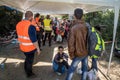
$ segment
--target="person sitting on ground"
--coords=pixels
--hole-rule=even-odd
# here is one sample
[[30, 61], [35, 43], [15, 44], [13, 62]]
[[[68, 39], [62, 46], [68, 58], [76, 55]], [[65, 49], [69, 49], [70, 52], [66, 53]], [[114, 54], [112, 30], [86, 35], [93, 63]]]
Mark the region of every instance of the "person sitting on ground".
[[59, 50], [57, 54], [55, 55], [53, 63], [54, 62], [56, 65], [53, 64], [53, 66], [57, 67], [55, 66], [57, 65], [58, 66], [56, 70], [54, 71], [57, 72], [58, 75], [60, 75], [66, 71], [64, 70], [69, 68], [68, 59], [68, 55], [62, 51], [64, 50], [63, 46], [59, 46], [58, 49]]

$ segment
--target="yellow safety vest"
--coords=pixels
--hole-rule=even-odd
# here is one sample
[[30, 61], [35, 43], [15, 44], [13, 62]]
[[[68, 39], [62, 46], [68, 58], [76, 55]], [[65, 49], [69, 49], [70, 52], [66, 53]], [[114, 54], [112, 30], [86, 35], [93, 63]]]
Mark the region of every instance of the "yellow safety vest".
[[[105, 50], [105, 44], [103, 39], [99, 37], [101, 36], [96, 32], [94, 27], [92, 27], [92, 32], [95, 32], [97, 37], [98, 42], [95, 48], [95, 50], [99, 50], [100, 51]], [[92, 58], [98, 58], [98, 56], [94, 55], [92, 56], [90, 57]], [[102, 43], [102, 47], [101, 45]]]
[[50, 24], [51, 20], [50, 19], [46, 19], [42, 22], [44, 22], [44, 30], [47, 31], [51, 31], [52, 29]]

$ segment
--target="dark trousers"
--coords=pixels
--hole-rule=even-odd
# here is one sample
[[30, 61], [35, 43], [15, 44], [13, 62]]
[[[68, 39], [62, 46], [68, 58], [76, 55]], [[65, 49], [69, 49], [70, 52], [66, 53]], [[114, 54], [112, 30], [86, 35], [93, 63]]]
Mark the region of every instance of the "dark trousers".
[[55, 34], [54, 39], [55, 42], [57, 38], [57, 33], [53, 33]]
[[98, 72], [97, 62], [98, 58], [92, 58], [92, 69], [96, 69]]
[[69, 65], [67, 61], [63, 60], [63, 62], [59, 62], [58, 65], [58, 72], [62, 73], [62, 67], [65, 66], [67, 70], [69, 67]]
[[41, 47], [41, 37], [39, 33], [38, 32], [37, 37], [39, 47]]
[[62, 37], [62, 44], [64, 39], [64, 34]]
[[54, 35], [54, 40], [55, 42], [57, 38], [57, 34], [55, 29], [54, 33], [55, 37]]
[[67, 41], [67, 38], [68, 32], [65, 30], [64, 36]]
[[32, 67], [34, 59], [34, 56], [35, 52], [32, 52], [28, 53], [24, 53], [26, 57], [25, 59], [24, 66], [25, 71], [28, 76], [32, 74], [33, 72], [32, 71]]
[[51, 32], [53, 31], [45, 31], [45, 35], [43, 41], [43, 47], [45, 44], [47, 36], [49, 41], [49, 46], [51, 46]]

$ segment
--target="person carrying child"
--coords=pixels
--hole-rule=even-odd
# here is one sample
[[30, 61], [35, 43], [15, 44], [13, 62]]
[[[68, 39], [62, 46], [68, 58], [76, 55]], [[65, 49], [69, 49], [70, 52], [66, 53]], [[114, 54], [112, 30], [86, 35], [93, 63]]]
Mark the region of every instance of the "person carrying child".
[[65, 29], [64, 30], [62, 23], [61, 26], [59, 28], [58, 27], [56, 31], [57, 35], [57, 42], [63, 42], [64, 35]]
[[[92, 33], [91, 36], [92, 36], [89, 41], [89, 44], [87, 45], [90, 45], [89, 50], [89, 56], [91, 57], [92, 61], [92, 67], [91, 68], [96, 70], [97, 71], [98, 70], [97, 63], [98, 58], [101, 56], [102, 51], [105, 51], [105, 44], [103, 39], [101, 35], [101, 29], [99, 25], [91, 28], [92, 29]], [[94, 39], [94, 40], [93, 41], [93, 39]], [[93, 45], [93, 46], [92, 47], [92, 45]]]
[[69, 67], [68, 60], [68, 55], [62, 51], [64, 50], [63, 46], [59, 46], [58, 49], [59, 50], [57, 54], [55, 56], [53, 62], [53, 68], [55, 72], [57, 72], [58, 75], [60, 75], [66, 71], [66, 69], [70, 68]]
[[88, 32], [88, 49], [89, 55], [92, 60], [91, 68], [87, 75], [87, 78], [90, 80], [97, 80], [98, 78], [98, 72], [97, 74], [98, 69], [97, 62], [102, 53], [105, 53], [102, 51], [105, 51], [105, 44], [103, 39], [101, 35], [101, 27], [98, 25], [94, 27], [91, 27], [87, 22]]

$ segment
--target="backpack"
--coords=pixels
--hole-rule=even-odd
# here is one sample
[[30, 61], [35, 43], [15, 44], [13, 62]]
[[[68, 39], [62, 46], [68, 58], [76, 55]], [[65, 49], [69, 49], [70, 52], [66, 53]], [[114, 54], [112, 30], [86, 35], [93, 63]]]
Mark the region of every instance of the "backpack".
[[87, 73], [87, 80], [98, 80], [98, 78], [97, 71], [93, 69], [92, 69], [88, 72]]
[[95, 28], [90, 26], [87, 22], [86, 25], [88, 29], [87, 41], [87, 45], [89, 57], [90, 55], [91, 57], [94, 56], [97, 58], [101, 56], [102, 51], [105, 49], [104, 41], [101, 36], [97, 31], [96, 29], [95, 31]]

